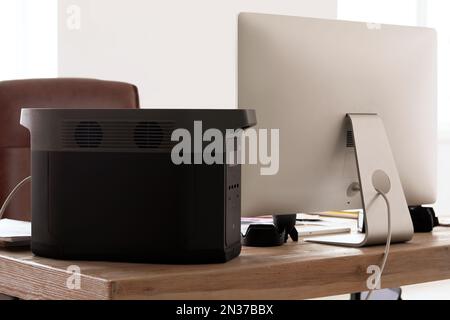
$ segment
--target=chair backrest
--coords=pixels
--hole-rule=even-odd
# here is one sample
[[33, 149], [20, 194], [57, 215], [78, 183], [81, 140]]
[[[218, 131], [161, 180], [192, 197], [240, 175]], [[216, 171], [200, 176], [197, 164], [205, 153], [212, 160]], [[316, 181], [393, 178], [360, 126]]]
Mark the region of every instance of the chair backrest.
[[[11, 190], [22, 180], [30, 175], [30, 138], [28, 130], [19, 124], [21, 109], [25, 107], [37, 108], [139, 108], [139, 97], [137, 87], [127, 83], [90, 79], [58, 78], [56, 79], [39, 79], [6, 81], [0, 82], [0, 206]], [[27, 221], [31, 221], [30, 186], [26, 184], [16, 195], [10, 204], [3, 218], [7, 218]]]

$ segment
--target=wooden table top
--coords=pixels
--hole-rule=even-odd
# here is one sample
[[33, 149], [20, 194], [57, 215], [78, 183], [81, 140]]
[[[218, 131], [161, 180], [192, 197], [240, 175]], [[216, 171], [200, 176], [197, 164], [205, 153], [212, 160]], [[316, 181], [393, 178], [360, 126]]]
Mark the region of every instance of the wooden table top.
[[[225, 264], [207, 265], [161, 265], [95, 262], [86, 262], [60, 261], [33, 256], [29, 250], [19, 249], [0, 249], [0, 293], [24, 299], [226, 299], [300, 299], [327, 296], [362, 291], [366, 290], [367, 266], [380, 263], [384, 250], [383, 246], [358, 249], [306, 243], [302, 242], [296, 243], [291, 242], [284, 246], [272, 248], [245, 248], [239, 257]], [[413, 240], [409, 243], [393, 245], [382, 283], [382, 287], [398, 287], [404, 285], [450, 279], [450, 228], [436, 228], [432, 234], [416, 234]], [[66, 286], [68, 277], [67, 268], [72, 265], [78, 265], [81, 269], [81, 288], [72, 290]]]

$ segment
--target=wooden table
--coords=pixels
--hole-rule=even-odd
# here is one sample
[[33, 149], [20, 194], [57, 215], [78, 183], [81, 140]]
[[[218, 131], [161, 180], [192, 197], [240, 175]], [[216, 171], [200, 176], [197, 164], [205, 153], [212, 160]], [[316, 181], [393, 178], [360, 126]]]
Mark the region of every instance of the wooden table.
[[[302, 299], [364, 291], [367, 277], [366, 269], [369, 265], [378, 264], [382, 257], [384, 247], [376, 247], [357, 249], [305, 243], [290, 243], [282, 247], [270, 248], [244, 248], [240, 257], [226, 264], [186, 266], [133, 264], [120, 263], [59, 261], [33, 256], [29, 250], [0, 250], [0, 293], [24, 299]], [[417, 234], [410, 243], [393, 245], [383, 280], [383, 287], [398, 287], [406, 285], [441, 280], [450, 278], [450, 228], [438, 228], [431, 234]], [[66, 270], [70, 265], [78, 265], [81, 269], [81, 290], [70, 290], [66, 285], [69, 275]]]

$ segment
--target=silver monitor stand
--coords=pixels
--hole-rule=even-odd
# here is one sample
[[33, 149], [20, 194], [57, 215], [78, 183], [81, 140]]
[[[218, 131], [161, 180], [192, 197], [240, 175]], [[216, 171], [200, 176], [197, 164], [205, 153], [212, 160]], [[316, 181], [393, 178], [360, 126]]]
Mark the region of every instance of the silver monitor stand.
[[373, 186], [372, 178], [375, 172], [381, 170], [387, 174], [391, 183], [391, 189], [386, 195], [390, 203], [392, 215], [392, 242], [405, 242], [412, 239], [414, 232], [413, 226], [397, 168], [382, 119], [376, 114], [348, 114], [353, 132], [355, 146], [357, 166], [364, 214], [365, 233], [329, 236], [319, 237], [308, 239], [309, 242], [357, 247], [385, 244], [388, 234], [388, 215], [385, 201]]

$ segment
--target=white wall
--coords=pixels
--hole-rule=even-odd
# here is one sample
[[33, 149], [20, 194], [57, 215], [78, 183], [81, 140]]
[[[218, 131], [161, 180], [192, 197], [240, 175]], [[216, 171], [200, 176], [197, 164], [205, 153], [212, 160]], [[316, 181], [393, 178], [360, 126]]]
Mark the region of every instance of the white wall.
[[0, 52], [0, 80], [5, 80], [23, 78], [54, 77], [57, 75], [57, 7], [57, 0], [0, 0], [0, 37], [1, 41]]
[[[59, 58], [58, 67], [60, 76], [94, 77], [132, 82], [140, 88], [142, 107], [234, 107], [236, 103], [236, 53], [237, 13], [243, 11], [274, 13], [329, 18], [335, 18], [337, 13], [336, 0], [94, 0], [60, 0], [59, 5]], [[81, 8], [81, 22], [80, 29], [70, 30], [67, 25], [67, 19], [74, 16], [67, 13], [67, 9], [74, 4]]]

